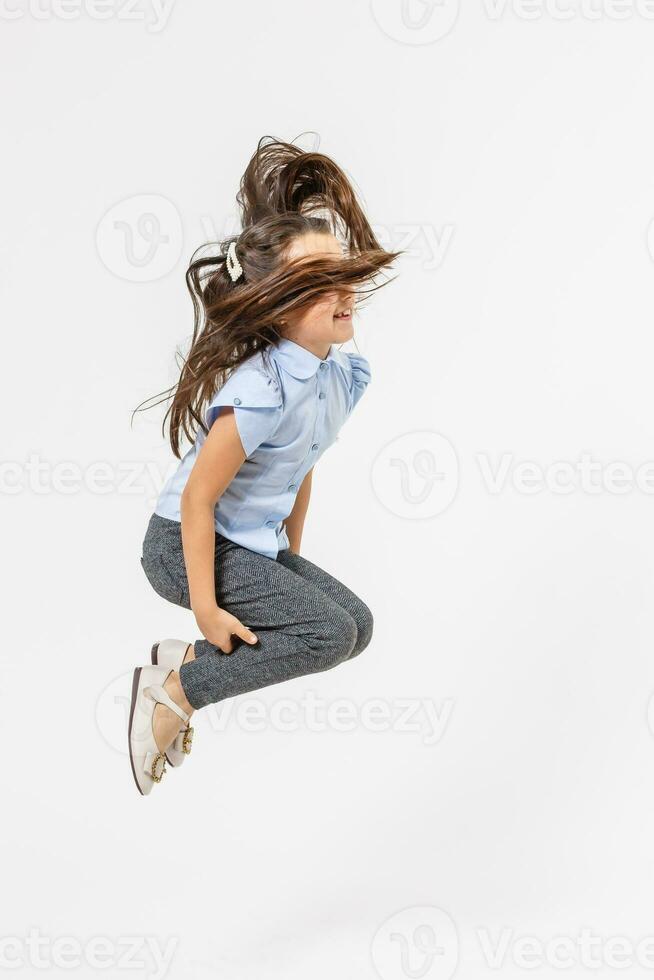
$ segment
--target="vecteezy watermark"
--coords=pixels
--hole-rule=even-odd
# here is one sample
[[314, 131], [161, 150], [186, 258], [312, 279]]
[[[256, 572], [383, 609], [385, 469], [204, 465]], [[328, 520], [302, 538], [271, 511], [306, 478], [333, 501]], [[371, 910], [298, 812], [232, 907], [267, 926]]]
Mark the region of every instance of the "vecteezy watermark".
[[[497, 456], [483, 452], [474, 455], [474, 472], [486, 493], [495, 496], [511, 492], [523, 496], [532, 496], [545, 493], [564, 496], [576, 493], [591, 495], [606, 494], [620, 496], [636, 493], [654, 496], [654, 460], [643, 460], [637, 463], [620, 460], [602, 460], [587, 452], [580, 453], [576, 459], [559, 459], [543, 463], [519, 458], [512, 453], [504, 453]], [[453, 444], [442, 434], [428, 431], [416, 431], [397, 436], [379, 451], [371, 466], [371, 483], [374, 494], [383, 506], [392, 513], [404, 519], [429, 519], [443, 513], [456, 497], [459, 484], [459, 459]]]
[[54, 461], [42, 458], [38, 453], [31, 453], [23, 460], [0, 460], [0, 496], [16, 496], [26, 492], [39, 496], [55, 495], [70, 496], [82, 493], [105, 495], [113, 494], [145, 496], [150, 503], [156, 500], [168, 477], [176, 468], [178, 461], [174, 460], [163, 467], [153, 461], [142, 461], [134, 460], [113, 462], [98, 460], [83, 464], [69, 460]]
[[133, 282], [152, 282], [165, 276], [176, 266], [182, 253], [183, 241], [182, 221], [175, 205], [162, 195], [143, 194], [128, 198], [112, 206], [99, 222], [96, 232], [96, 246], [99, 257], [108, 270], [119, 278]]
[[555, 935], [546, 939], [533, 935], [516, 936], [512, 928], [506, 926], [496, 935], [486, 928], [477, 929], [477, 937], [481, 953], [489, 970], [502, 970], [508, 961], [517, 968], [532, 971], [543, 969], [567, 970], [580, 968], [597, 971], [603, 968], [623, 970], [637, 966], [650, 970], [654, 969], [654, 936], [647, 936], [635, 941], [628, 937], [616, 935], [605, 937], [594, 933], [592, 929], [584, 927], [575, 935]]
[[15, 21], [27, 18], [39, 21], [49, 21], [53, 20], [72, 21], [84, 16], [91, 20], [104, 21], [111, 19], [127, 22], [145, 23], [149, 33], [160, 33], [168, 23], [175, 0], [0, 0], [0, 20]]
[[422, 980], [450, 980], [457, 968], [459, 953], [459, 946], [456, 926], [450, 916], [438, 907], [419, 906], [405, 909], [388, 918], [376, 932], [371, 945], [371, 957], [374, 968], [381, 980], [406, 980], [413, 977]]
[[[636, 939], [622, 935], [601, 935], [589, 927], [582, 927], [576, 933], [551, 935], [546, 937], [530, 934], [519, 934], [510, 926], [494, 929], [483, 926], [474, 930], [476, 945], [474, 960], [476, 969], [480, 959], [489, 971], [499, 971], [511, 967], [527, 971], [556, 970], [567, 971], [581, 969], [597, 972], [603, 969], [624, 970], [636, 968], [654, 970], [654, 936], [646, 935]], [[381, 980], [406, 980], [411, 977], [426, 980], [450, 980], [459, 966], [459, 946], [456, 926], [450, 916], [441, 909], [428, 906], [418, 906], [398, 912], [385, 921], [375, 934], [371, 947], [372, 964]], [[466, 963], [462, 962], [460, 971], [463, 976]]]
[[[370, 698], [358, 703], [350, 698], [327, 699], [309, 689], [298, 698], [289, 697], [268, 699], [252, 696], [244, 696], [207, 706], [195, 726], [205, 725], [222, 735], [230, 729], [250, 734], [268, 732], [285, 734], [304, 731], [316, 734], [331, 733], [342, 734], [356, 731], [373, 734], [393, 733], [417, 736], [426, 747], [436, 746], [443, 739], [453, 713], [454, 700], [448, 697], [437, 703], [433, 699], [408, 697]], [[131, 671], [112, 679], [101, 693], [96, 703], [95, 715], [97, 729], [106, 743], [120, 754], [126, 754], [126, 730], [130, 705]]]
[[499, 21], [509, 14], [517, 19], [531, 22], [546, 19], [565, 22], [575, 20], [585, 20], [591, 22], [603, 20], [612, 21], [622, 21], [638, 17], [650, 21], [654, 20], [654, 0], [482, 0], [484, 12], [490, 20]]
[[84, 942], [72, 934], [53, 937], [44, 934], [37, 928], [31, 928], [25, 936], [10, 935], [0, 936], [0, 970], [17, 971], [30, 967], [41, 970], [76, 970], [83, 966], [100, 971], [110, 969], [131, 971], [140, 970], [142, 974], [155, 980], [163, 980], [169, 970], [179, 942], [178, 938], [170, 938], [164, 942], [154, 936], [123, 936], [116, 938], [95, 935]]
[[521, 495], [533, 495], [545, 492], [556, 495], [568, 495], [579, 492], [590, 495], [608, 494], [623, 495], [637, 491], [649, 495], [654, 494], [654, 461], [644, 461], [637, 465], [618, 460], [605, 461], [594, 458], [591, 453], [582, 453], [576, 460], [557, 460], [544, 464], [531, 460], [517, 460], [513, 454], [507, 452], [494, 461], [486, 454], [477, 454], [476, 459], [483, 484], [489, 494], [498, 495], [509, 489]]
[[[170, 273], [178, 263], [182, 253], [184, 236], [181, 217], [175, 205], [163, 195], [141, 193], [113, 205], [102, 217], [96, 229], [96, 246], [99, 257], [108, 270], [121, 279], [132, 282], [152, 282]], [[392, 224], [375, 224], [372, 229], [384, 248], [401, 251], [408, 261], [419, 263], [425, 271], [434, 271], [441, 267], [450, 248], [454, 234], [454, 224], [445, 224], [440, 227], [424, 222], [399, 222]], [[241, 230], [240, 217], [236, 212], [229, 212], [220, 225], [210, 214], [203, 213], [199, 217], [199, 227], [206, 243], [213, 244], [239, 235]]]
[[416, 431], [398, 436], [382, 448], [373, 462], [371, 472], [371, 484], [377, 499], [393, 514], [406, 519], [428, 519], [444, 512], [454, 499], [458, 488], [458, 458], [453, 446], [446, 437], [438, 433], [427, 431]]
[[374, 19], [385, 34], [393, 40], [409, 45], [427, 45], [441, 39], [450, 33], [454, 27], [459, 16], [460, 0], [371, 0], [371, 8]]
[[375, 224], [372, 228], [381, 245], [389, 251], [401, 251], [408, 260], [418, 262], [425, 271], [432, 271], [440, 268], [449, 249], [454, 233], [454, 226], [450, 224], [445, 225], [440, 229], [433, 225], [424, 223], [398, 223], [391, 225]]
[[[407, 260], [418, 262], [425, 271], [432, 271], [441, 267], [450, 248], [456, 227], [452, 224], [445, 224], [440, 227], [424, 222], [398, 222], [390, 224], [375, 223], [371, 227], [382, 247], [394, 251], [402, 251]], [[210, 214], [203, 214], [199, 220], [206, 240], [214, 242], [238, 235], [240, 231], [240, 220], [237, 212], [230, 212], [219, 227]]]
[[312, 691], [306, 691], [299, 699], [277, 698], [272, 702], [252, 697], [224, 702], [208, 706], [207, 715], [213, 731], [223, 732], [233, 724], [241, 731], [256, 733], [268, 730], [285, 733], [292, 733], [303, 730], [315, 733], [349, 733], [357, 730], [375, 734], [386, 732], [419, 735], [424, 745], [431, 746], [441, 742], [452, 714], [454, 703], [452, 699], [445, 699], [438, 704], [429, 698], [371, 698], [358, 703], [348, 698], [328, 700]]
[[[604, 20], [620, 22], [636, 18], [648, 21], [654, 21], [654, 0], [478, 0], [478, 8], [487, 19], [494, 22], [501, 22], [509, 16], [525, 22], [535, 22], [547, 19], [560, 22], [579, 20], [593, 22]], [[460, 7], [460, 0], [371, 0], [371, 10], [376, 23], [387, 36], [400, 43], [408, 45], [429, 45], [449, 35], [457, 23]]]

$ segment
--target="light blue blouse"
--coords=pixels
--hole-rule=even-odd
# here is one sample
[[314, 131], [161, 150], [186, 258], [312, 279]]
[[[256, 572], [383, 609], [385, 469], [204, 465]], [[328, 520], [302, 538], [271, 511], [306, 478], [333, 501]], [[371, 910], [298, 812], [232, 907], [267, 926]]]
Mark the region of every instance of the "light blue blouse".
[[[244, 547], [272, 558], [290, 545], [283, 522], [291, 512], [302, 481], [323, 453], [335, 440], [341, 427], [365, 391], [371, 376], [367, 359], [360, 354], [339, 352], [333, 345], [324, 360], [293, 341], [282, 339], [278, 344], [254, 355], [237, 367], [211, 400], [203, 415], [208, 430], [223, 407], [232, 405], [246, 460], [215, 506], [215, 528], [223, 536]], [[201, 429], [195, 441], [161, 491], [155, 506], [156, 514], [180, 522], [181, 495], [205, 436]]]

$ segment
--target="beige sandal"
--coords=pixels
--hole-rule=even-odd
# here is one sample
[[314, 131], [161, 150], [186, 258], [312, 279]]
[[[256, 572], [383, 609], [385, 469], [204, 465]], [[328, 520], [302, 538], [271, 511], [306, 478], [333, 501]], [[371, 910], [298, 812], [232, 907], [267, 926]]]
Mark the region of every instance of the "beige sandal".
[[145, 666], [134, 671], [128, 730], [128, 740], [130, 761], [133, 775], [139, 792], [143, 795], [149, 795], [155, 783], [159, 783], [166, 771], [166, 754], [160, 751], [155, 740], [153, 730], [153, 716], [157, 704], [165, 705], [179, 717], [183, 722], [188, 723], [189, 717], [170, 697], [163, 686], [171, 672], [166, 666]]
[[[178, 672], [183, 662], [190, 644], [177, 639], [165, 639], [154, 644], [151, 653], [152, 664], [165, 667]], [[174, 741], [165, 753], [166, 759], [172, 767], [179, 767], [191, 751], [194, 732], [193, 728], [187, 724], [181, 727]]]

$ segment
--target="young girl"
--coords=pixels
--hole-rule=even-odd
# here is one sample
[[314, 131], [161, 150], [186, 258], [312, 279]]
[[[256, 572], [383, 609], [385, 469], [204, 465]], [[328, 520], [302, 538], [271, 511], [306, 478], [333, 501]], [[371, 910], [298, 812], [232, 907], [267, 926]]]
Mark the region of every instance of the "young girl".
[[299, 554], [314, 468], [365, 391], [371, 376], [367, 360], [358, 353], [343, 353], [336, 346], [352, 338], [356, 299], [378, 287], [374, 277], [397, 256], [381, 248], [343, 171], [326, 156], [270, 139], [262, 139], [245, 172], [237, 199], [242, 219], [241, 235], [222, 244], [220, 254], [194, 258], [186, 275], [196, 320], [191, 345], [169, 408], [171, 449], [179, 459], [182, 434], [193, 443], [158, 498], [143, 541], [142, 567], [154, 590], [165, 599], [192, 610], [203, 638], [193, 644], [170, 639], [154, 644], [150, 664], [134, 670], [128, 733], [131, 767], [138, 790], [147, 795], [170, 766], [182, 764], [192, 745], [191, 713], [211, 703], [298, 676], [328, 669], [358, 655], [370, 642], [373, 620], [368, 606], [345, 586]]

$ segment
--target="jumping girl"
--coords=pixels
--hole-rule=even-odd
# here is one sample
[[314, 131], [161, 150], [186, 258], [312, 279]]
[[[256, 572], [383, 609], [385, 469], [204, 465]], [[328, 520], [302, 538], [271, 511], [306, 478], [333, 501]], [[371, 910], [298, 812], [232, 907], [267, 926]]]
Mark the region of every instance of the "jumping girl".
[[[144, 537], [141, 563], [151, 586], [165, 599], [192, 610], [203, 638], [193, 644], [168, 638], [153, 645], [151, 663], [134, 671], [128, 734], [131, 767], [138, 790], [147, 795], [170, 766], [182, 764], [192, 745], [191, 714], [204, 706], [287, 679], [327, 669], [357, 656], [370, 642], [374, 620], [366, 604], [340, 582], [299, 554], [314, 468], [365, 391], [371, 377], [368, 362], [361, 354], [341, 352], [337, 346], [351, 339], [356, 301], [379, 287], [374, 277], [397, 257], [380, 246], [343, 171], [329, 157], [271, 139], [262, 139], [247, 168], [237, 197], [243, 229], [237, 237], [222, 243], [218, 255], [194, 257], [186, 276], [195, 311], [194, 335], [177, 384], [163, 395], [175, 394], [163, 420], [170, 416], [169, 440], [179, 466], [160, 493]], [[193, 443], [183, 458], [179, 449], [184, 435]]]

